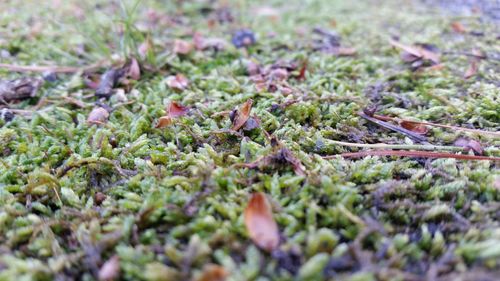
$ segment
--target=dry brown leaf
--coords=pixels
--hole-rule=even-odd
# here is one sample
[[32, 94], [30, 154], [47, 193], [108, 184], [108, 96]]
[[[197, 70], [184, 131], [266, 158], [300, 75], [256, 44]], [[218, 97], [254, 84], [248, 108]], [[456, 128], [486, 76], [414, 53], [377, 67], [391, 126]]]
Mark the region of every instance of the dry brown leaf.
[[402, 127], [413, 132], [424, 135], [428, 133], [429, 130], [428, 127], [422, 124], [404, 121], [401, 121], [400, 124]]
[[459, 22], [452, 22], [450, 25], [453, 31], [457, 33], [465, 33], [466, 31], [465, 27]]
[[0, 80], [0, 103], [8, 103], [12, 101], [25, 99], [35, 97], [39, 89], [40, 89], [44, 82], [42, 79], [36, 78], [26, 77], [15, 79], [14, 80], [6, 81]]
[[246, 122], [248, 120], [251, 110], [253, 102], [253, 100], [252, 99], [248, 99], [239, 109], [236, 113], [236, 115], [233, 121], [233, 125], [232, 125], [231, 129], [235, 131], [239, 130]]
[[297, 175], [304, 176], [306, 175], [305, 171], [305, 167], [304, 167], [299, 159], [294, 156], [292, 152], [288, 149], [286, 148], [282, 148], [280, 151], [281, 154], [284, 159], [285, 160], [292, 165], [294, 171]]
[[[440, 63], [440, 59], [439, 54], [436, 53], [419, 46], [409, 46], [401, 43], [395, 40], [390, 40], [391, 45], [404, 51], [406, 54], [404, 53], [402, 54], [403, 60], [411, 62], [417, 59], [424, 59], [429, 60], [436, 64]], [[415, 59], [413, 60], [409, 60], [413, 57], [415, 57]]]
[[190, 53], [193, 49], [193, 44], [187, 41], [179, 39], [176, 39], [174, 42], [173, 52], [176, 54], [186, 55]]
[[90, 112], [88, 116], [87, 121], [90, 124], [103, 124], [107, 122], [109, 115], [109, 113], [105, 108], [101, 107], [96, 107]]
[[474, 60], [471, 60], [470, 64], [464, 75], [464, 79], [468, 79], [476, 75], [478, 71], [479, 67], [479, 61], [476, 59], [472, 59]]
[[224, 269], [226, 268], [223, 267], [218, 265], [210, 264], [205, 266], [204, 266], [203, 270], [201, 274], [196, 280], [197, 281], [225, 281], [227, 276], [230, 274]]
[[245, 225], [250, 237], [255, 244], [262, 249], [267, 251], [271, 251], [275, 249], [279, 246], [279, 232], [278, 227], [273, 217], [272, 210], [265, 194], [260, 192], [253, 194], [244, 212], [244, 219]]
[[185, 107], [174, 101], [171, 101], [168, 108], [168, 116], [174, 118], [179, 117], [185, 115], [188, 111], [189, 108]]
[[155, 128], [164, 128], [169, 126], [173, 123], [173, 119], [184, 115], [188, 112], [189, 108], [185, 107], [174, 101], [173, 101], [169, 103], [169, 105], [166, 111], [167, 111], [166, 115], [159, 118]]
[[188, 79], [183, 75], [182, 74], [178, 74], [176, 75], [167, 77], [166, 82], [169, 87], [175, 90], [179, 90], [180, 91], [184, 90], [188, 87], [189, 83]]
[[357, 51], [355, 48], [351, 47], [338, 47], [334, 49], [334, 54], [338, 56], [351, 56], [355, 55]]
[[470, 139], [464, 138], [458, 138], [454, 143], [455, 147], [456, 146], [464, 147], [467, 151], [471, 150], [477, 155], [482, 155], [484, 154], [484, 150], [482, 146], [478, 141]]
[[159, 118], [157, 124], [156, 123], [155, 128], [164, 128], [170, 126], [172, 123], [172, 118], [171, 118], [167, 116], [164, 116]]
[[208, 49], [213, 49], [218, 51], [222, 51], [228, 47], [228, 42], [223, 39], [219, 38], [206, 38], [204, 37], [199, 33], [198, 32], [193, 35], [193, 39], [194, 47], [198, 50], [202, 51]]
[[128, 76], [132, 79], [137, 81], [139, 80], [141, 76], [141, 72], [140, 67], [138, 62], [135, 58], [131, 58], [130, 63], [128, 67], [128, 71], [127, 76]]
[[119, 258], [116, 254], [104, 263], [100, 269], [98, 275], [98, 279], [101, 281], [110, 281], [115, 280], [119, 277], [120, 269]]

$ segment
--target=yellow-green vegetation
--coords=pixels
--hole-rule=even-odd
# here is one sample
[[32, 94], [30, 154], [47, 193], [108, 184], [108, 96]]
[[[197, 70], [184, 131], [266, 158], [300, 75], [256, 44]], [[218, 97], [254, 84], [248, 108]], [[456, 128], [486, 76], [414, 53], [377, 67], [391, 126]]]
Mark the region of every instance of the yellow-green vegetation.
[[[3, 81], [24, 77], [41, 78], [45, 81], [34, 97], [0, 102], [0, 280], [320, 280], [496, 280], [500, 274], [500, 174], [498, 161], [465, 161], [456, 159], [382, 156], [351, 158], [325, 156], [367, 150], [367, 144], [385, 143], [393, 149], [431, 150], [455, 154], [482, 154], [489, 157], [500, 157], [499, 135], [429, 126], [421, 144], [404, 134], [379, 127], [358, 113], [377, 104], [376, 114], [492, 132], [500, 131], [500, 26], [489, 11], [460, 15], [442, 5], [411, 1], [272, 0], [268, 1], [159, 1], [3, 0], [0, 6], [0, 76]], [[243, 215], [252, 193], [266, 194], [281, 236], [278, 247], [264, 250], [251, 240]], [[94, 95], [107, 69], [120, 69], [126, 63], [129, 74], [113, 85], [110, 97]], [[140, 66], [141, 75], [129, 71], [134, 57]], [[243, 103], [253, 100], [249, 114], [242, 114]], [[27, 66], [35, 71], [19, 72], [13, 66]], [[80, 68], [59, 72], [50, 66]]]

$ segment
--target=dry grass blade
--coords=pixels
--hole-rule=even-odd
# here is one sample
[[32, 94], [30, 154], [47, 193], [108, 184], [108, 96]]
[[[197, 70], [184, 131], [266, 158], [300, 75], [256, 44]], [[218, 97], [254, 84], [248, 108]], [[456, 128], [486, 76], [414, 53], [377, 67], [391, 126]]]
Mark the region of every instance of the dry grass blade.
[[404, 122], [423, 125], [438, 127], [451, 129], [455, 130], [466, 131], [475, 133], [479, 134], [497, 136], [495, 137], [500, 137], [500, 132], [487, 131], [476, 129], [472, 129], [466, 128], [450, 125], [439, 124], [427, 122], [423, 122], [404, 119], [374, 114], [373, 117], [380, 120], [385, 121], [389, 121]]
[[246, 228], [252, 241], [259, 247], [267, 251], [271, 251], [277, 248], [279, 244], [279, 234], [278, 227], [273, 217], [272, 210], [265, 194], [260, 192], [253, 194], [244, 212], [244, 220]]
[[322, 158], [331, 159], [340, 156], [346, 158], [358, 158], [368, 156], [389, 156], [412, 157], [435, 158], [452, 158], [460, 160], [477, 160], [496, 161], [500, 161], [500, 157], [494, 157], [482, 156], [470, 155], [456, 154], [440, 152], [418, 151], [410, 151], [388, 150], [368, 150], [364, 151], [349, 153], [345, 153], [337, 155], [326, 156]]
[[4, 69], [9, 71], [18, 72], [42, 72], [63, 73], [67, 73], [88, 72], [95, 71], [104, 65], [106, 61], [102, 60], [89, 66], [81, 67], [56, 66], [24, 66], [8, 64], [0, 63], [0, 69]]

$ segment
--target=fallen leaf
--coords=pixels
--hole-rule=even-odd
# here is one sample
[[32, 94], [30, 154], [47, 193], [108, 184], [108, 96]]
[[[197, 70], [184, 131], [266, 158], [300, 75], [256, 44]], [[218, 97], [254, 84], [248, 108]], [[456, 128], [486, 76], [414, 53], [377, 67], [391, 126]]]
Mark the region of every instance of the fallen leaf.
[[12, 101], [25, 99], [35, 97], [38, 91], [43, 84], [43, 80], [38, 78], [24, 77], [25, 78], [13, 79], [15, 80], [1, 81], [0, 79], [0, 103], [8, 103]]
[[275, 145], [280, 148], [272, 154], [262, 157], [253, 162], [249, 163], [236, 164], [236, 166], [250, 168], [250, 169], [259, 168], [265, 168], [270, 165], [277, 166], [275, 165], [282, 166], [285, 164], [289, 164], [292, 165], [294, 171], [297, 175], [304, 176], [306, 175], [305, 168], [302, 164], [300, 160], [294, 156], [292, 152], [286, 148], [281, 146], [279, 143]]
[[288, 149], [286, 148], [282, 148], [280, 151], [280, 152], [282, 156], [286, 161], [292, 165], [294, 172], [298, 175], [304, 176], [305, 174], [305, 169], [300, 160], [294, 156], [292, 152]]
[[248, 75], [252, 76], [260, 74], [262, 70], [259, 64], [251, 60], [246, 63], [246, 67]]
[[95, 107], [89, 114], [87, 120], [88, 123], [93, 124], [103, 124], [107, 122], [109, 116], [109, 112], [103, 107]]
[[95, 94], [97, 97], [104, 98], [109, 98], [112, 94], [113, 88], [116, 86], [118, 82], [125, 74], [124, 68], [113, 68], [108, 70], [101, 76], [101, 77], [100, 81], [97, 87]]
[[167, 116], [164, 116], [159, 118], [157, 124], [156, 123], [155, 128], [164, 128], [170, 126], [172, 123], [172, 118]]
[[244, 127], [243, 125], [243, 130], [246, 131], [250, 131], [259, 127], [260, 127], [260, 122], [258, 118], [254, 116], [252, 117], [251, 117], [246, 121]]
[[248, 120], [250, 113], [252, 107], [253, 101], [252, 99], [248, 99], [239, 109], [236, 113], [232, 123], [233, 123], [231, 129], [235, 131], [239, 130], [246, 122]]
[[179, 104], [178, 102], [172, 101], [173, 102], [170, 102], [167, 112], [168, 110], [168, 116], [174, 118], [179, 117], [184, 115], [188, 112], [188, 108]]
[[305, 78], [306, 73], [308, 65], [308, 59], [307, 59], [305, 60], [304, 60], [300, 69], [299, 74], [297, 77], [298, 80], [304, 80]]
[[134, 58], [132, 57], [128, 66], [127, 76], [128, 76], [132, 79], [137, 81], [139, 80], [141, 76], [141, 72], [140, 67], [138, 61]]
[[193, 44], [187, 41], [179, 39], [176, 39], [174, 42], [173, 52], [176, 54], [186, 55], [190, 53], [193, 49]]
[[267, 251], [271, 251], [275, 249], [279, 246], [279, 232], [278, 227], [273, 217], [272, 210], [265, 194], [260, 192], [253, 194], [244, 212], [244, 219], [245, 225], [250, 237], [255, 244], [262, 249]]
[[498, 177], [494, 180], [493, 187], [494, 187], [498, 190], [500, 190], [500, 176]]
[[463, 147], [467, 150], [471, 150], [477, 155], [482, 155], [484, 154], [484, 150], [479, 142], [475, 140], [464, 138], [457, 138], [459, 139], [455, 140], [454, 145], [457, 146]]
[[466, 31], [465, 27], [459, 22], [455, 21], [456, 22], [452, 22], [450, 25], [453, 31], [457, 33], [465, 33]]
[[403, 44], [398, 41], [394, 40], [390, 40], [391, 45], [404, 51], [401, 56], [404, 61], [409, 62], [413, 62], [420, 59], [428, 60], [437, 65], [440, 61], [440, 56], [434, 51], [432, 51], [429, 45], [416, 46], [410, 46]]
[[183, 75], [182, 74], [178, 74], [176, 75], [167, 77], [166, 82], [169, 87], [175, 90], [182, 91], [186, 89], [188, 87], [189, 83], [188, 79]]
[[469, 66], [464, 75], [464, 79], [468, 79], [476, 75], [478, 71], [479, 67], [479, 61], [476, 59], [472, 59]]
[[186, 107], [181, 105], [176, 102], [172, 101], [167, 108], [166, 113], [166, 115], [159, 118], [155, 128], [162, 128], [170, 126], [173, 122], [173, 119], [184, 115], [188, 112], [189, 108]]
[[193, 36], [193, 42], [196, 49], [201, 51], [209, 49], [213, 49], [217, 51], [221, 51], [227, 48], [228, 44], [224, 39], [218, 38], [207, 38], [203, 37], [200, 33], [196, 32]]
[[120, 269], [119, 258], [116, 254], [104, 263], [100, 269], [98, 275], [98, 279], [101, 281], [110, 281], [115, 280], [119, 277]]
[[485, 59], [486, 57], [485, 53], [481, 50], [476, 48], [473, 48], [471, 52], [473, 56], [479, 59]]
[[80, 100], [76, 99], [72, 97], [64, 96], [66, 97], [61, 97], [65, 100], [70, 104], [74, 105], [78, 107], [83, 108], [87, 107], [87, 104]]
[[224, 269], [226, 268], [223, 267], [218, 265], [210, 264], [203, 267], [203, 270], [201, 274], [196, 280], [197, 281], [225, 281], [227, 276], [230, 274]]
[[406, 129], [414, 132], [420, 134], [424, 135], [428, 133], [429, 130], [428, 127], [422, 124], [405, 121], [401, 121], [399, 125]]

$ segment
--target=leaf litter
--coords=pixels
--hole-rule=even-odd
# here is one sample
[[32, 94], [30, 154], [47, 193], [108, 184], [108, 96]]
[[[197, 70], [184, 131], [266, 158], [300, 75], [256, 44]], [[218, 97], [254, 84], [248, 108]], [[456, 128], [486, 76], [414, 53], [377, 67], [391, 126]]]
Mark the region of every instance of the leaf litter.
[[[21, 87], [5, 87], [20, 98], [4, 98], [0, 122], [0, 279], [56, 280], [250, 280], [260, 278], [287, 280], [357, 279], [362, 280], [451, 280], [467, 277], [464, 271], [487, 277], [494, 276], [498, 258], [496, 230], [498, 207], [498, 96], [495, 70], [494, 29], [485, 21], [478, 28], [471, 19], [460, 17], [462, 27], [410, 9], [389, 1], [383, 3], [389, 16], [380, 19], [365, 3], [343, 3], [349, 10], [318, 0], [317, 5], [305, 6], [292, 1], [285, 6], [257, 2], [245, 8], [230, 2], [177, 3], [173, 10], [143, 2], [135, 8], [105, 3], [94, 7], [107, 14], [139, 14], [105, 26], [79, 4], [70, 2], [86, 36], [79, 37], [49, 24], [35, 22], [25, 40], [16, 40], [24, 17], [9, 18], [8, 38], [0, 41], [4, 85], [22, 78], [29, 82]], [[379, 38], [400, 37], [391, 41], [409, 68], [403, 67]], [[384, 85], [374, 101], [363, 90], [376, 79]], [[43, 87], [30, 77], [20, 78], [18, 72], [43, 73]], [[470, 48], [468, 71], [460, 57], [448, 56]], [[58, 10], [49, 10], [61, 25], [68, 24]], [[377, 102], [377, 112], [359, 112], [370, 103]], [[273, 211], [268, 198], [281, 207]], [[97, 30], [107, 30], [100, 35], [89, 37]], [[108, 48], [110, 58], [100, 59]], [[266, 19], [255, 24], [253, 16]], [[335, 29], [314, 28], [317, 24]], [[22, 2], [10, 4], [26, 8]], [[44, 52], [49, 44], [53, 52]]]

